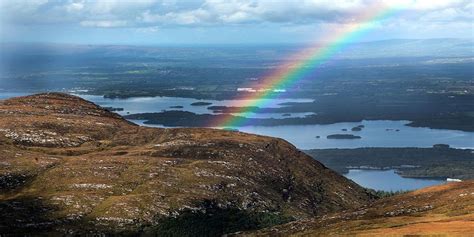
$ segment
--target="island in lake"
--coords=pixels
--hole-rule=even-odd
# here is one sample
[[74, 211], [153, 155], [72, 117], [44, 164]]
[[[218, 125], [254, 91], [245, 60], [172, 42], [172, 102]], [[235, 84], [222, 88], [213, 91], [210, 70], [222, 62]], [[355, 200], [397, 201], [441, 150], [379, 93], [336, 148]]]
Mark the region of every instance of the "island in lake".
[[210, 102], [195, 102], [190, 104], [192, 105], [190, 106], [205, 106], [212, 105], [212, 103]]
[[352, 128], [351, 130], [354, 131], [360, 131], [366, 126], [362, 125], [358, 125], [358, 126]]
[[333, 135], [329, 135], [328, 134], [327, 139], [361, 139], [361, 136], [354, 135], [350, 134], [331, 134]]
[[[186, 127], [201, 127], [208, 126], [210, 121], [214, 121], [222, 119], [242, 119], [245, 117], [225, 114], [198, 114], [187, 111], [179, 111], [166, 111], [155, 113], [149, 113], [133, 114], [125, 116], [126, 119], [135, 120], [144, 120], [143, 124], [148, 124], [161, 125], [171, 127], [185, 126]], [[245, 118], [246, 124], [251, 124], [254, 126], [267, 126], [290, 125], [328, 124], [340, 122], [344, 122], [343, 121], [324, 116], [310, 116], [312, 115], [304, 117], [288, 117], [280, 119], [268, 118]], [[354, 118], [354, 122], [361, 122], [361, 118]]]

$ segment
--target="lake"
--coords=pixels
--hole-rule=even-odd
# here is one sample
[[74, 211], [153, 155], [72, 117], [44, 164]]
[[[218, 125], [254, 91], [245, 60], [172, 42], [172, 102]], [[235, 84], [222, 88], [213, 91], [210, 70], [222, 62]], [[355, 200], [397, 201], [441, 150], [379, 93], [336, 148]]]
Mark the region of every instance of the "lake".
[[[265, 126], [248, 126], [238, 129], [244, 132], [283, 138], [293, 144], [300, 149], [348, 148], [371, 147], [430, 147], [434, 144], [448, 144], [452, 147], [461, 148], [474, 148], [474, 133], [453, 130], [422, 128], [404, 126], [410, 121], [365, 120], [357, 123], [352, 122], [321, 125], [290, 125], [269, 127]], [[104, 107], [124, 108], [124, 111], [117, 112], [123, 115], [130, 113], [160, 112], [164, 110], [170, 110], [172, 106], [183, 106], [182, 110], [189, 111], [199, 114], [211, 113], [206, 106], [190, 106], [195, 102], [209, 102], [213, 105], [235, 105], [243, 101], [227, 100], [220, 101], [212, 100], [199, 100], [188, 98], [158, 97], [151, 97], [120, 99], [109, 99], [93, 95], [80, 95], [81, 97]], [[345, 176], [363, 186], [369, 188], [387, 191], [410, 190], [443, 183], [443, 180], [424, 179], [404, 178], [396, 174], [394, 170], [369, 170], [351, 169]], [[280, 103], [293, 102], [311, 102], [311, 99], [279, 99], [266, 102], [266, 107], [281, 107]], [[361, 139], [326, 139], [328, 135], [341, 133], [361, 136]], [[253, 114], [252, 117], [267, 118], [281, 118], [283, 114]], [[25, 95], [28, 93], [12, 93], [0, 92], [0, 99]], [[364, 124], [362, 131], [351, 131], [351, 128]], [[312, 113], [294, 113], [290, 116], [304, 116]], [[142, 121], [134, 120], [136, 124], [144, 125]], [[151, 125], [157, 127], [164, 127], [159, 125]]]
[[[350, 148], [371, 147], [431, 147], [435, 144], [447, 144], [455, 148], [474, 148], [474, 133], [454, 130], [409, 127], [404, 125], [410, 121], [367, 120], [359, 123], [348, 122], [323, 125], [294, 125], [272, 126], [248, 126], [240, 128], [239, 131], [282, 138], [293, 144], [300, 149]], [[243, 104], [243, 100], [199, 100], [190, 98], [168, 97], [143, 97], [123, 99], [110, 99], [94, 95], [78, 95], [84, 98], [104, 107], [124, 108], [124, 111], [117, 112], [122, 115], [137, 113], [160, 112], [164, 110], [171, 110], [170, 106], [184, 106], [181, 110], [193, 112], [198, 114], [213, 113], [205, 106], [190, 106], [196, 102], [209, 102], [213, 105], [228, 106]], [[281, 103], [296, 102], [312, 102], [312, 99], [275, 99], [262, 103], [267, 107], [282, 107]], [[361, 139], [326, 139], [328, 135], [341, 133], [361, 136]], [[280, 118], [284, 114], [251, 114], [250, 117], [269, 118]], [[27, 93], [14, 93], [0, 92], [0, 99], [23, 95]], [[359, 125], [365, 125], [361, 132], [351, 132], [351, 128]], [[313, 113], [292, 113], [291, 117], [301, 117]], [[132, 121], [143, 125], [143, 121]], [[341, 131], [345, 128], [349, 131]], [[158, 125], [154, 127], [163, 127]]]
[[[171, 97], [140, 97], [124, 99], [111, 99], [93, 95], [78, 95], [83, 98], [105, 107], [110, 107], [123, 108], [124, 111], [117, 112], [122, 115], [128, 114], [161, 112], [167, 110], [189, 111], [198, 114], [213, 114], [212, 110], [206, 109], [210, 106], [237, 106], [243, 104], [253, 104], [253, 100], [200, 100], [191, 98]], [[250, 118], [287, 118], [302, 117], [313, 114], [315, 113], [293, 113], [289, 114], [279, 113], [246, 113], [245, 115]], [[282, 103], [292, 103], [312, 102], [312, 99], [269, 99], [264, 102], [266, 108], [280, 108]], [[207, 102], [211, 105], [197, 106], [190, 105], [197, 102]], [[171, 108], [175, 106], [182, 106], [182, 108]], [[235, 113], [235, 115], [240, 115], [239, 113]]]
[[364, 187], [373, 189], [378, 190], [389, 191], [414, 190], [426, 187], [445, 183], [445, 180], [427, 179], [408, 178], [402, 177], [396, 173], [394, 169], [388, 170], [372, 170], [354, 169], [350, 169], [348, 173], [344, 175], [346, 177], [352, 180], [358, 184]]
[[[282, 138], [293, 144], [300, 149], [306, 150], [311, 149], [348, 148], [375, 147], [431, 147], [435, 144], [448, 144], [452, 147], [470, 149], [474, 148], [474, 133], [454, 130], [422, 128], [405, 126], [409, 121], [375, 120], [364, 120], [361, 122], [355, 122], [339, 123], [323, 125], [293, 125], [271, 126], [247, 126], [239, 128], [239, 131], [249, 133]], [[326, 136], [333, 134], [342, 134], [340, 133], [361, 136], [361, 139], [327, 139]], [[130, 120], [133, 122], [142, 126], [161, 127], [165, 126], [144, 124], [142, 120]], [[363, 124], [365, 128], [358, 132], [351, 131], [351, 128]], [[349, 131], [341, 131], [346, 128]]]
[[[378, 147], [431, 147], [435, 144], [448, 144], [452, 147], [461, 148], [474, 148], [474, 133], [454, 130], [413, 127], [405, 126], [409, 121], [373, 120], [365, 120], [359, 123], [339, 123], [324, 125], [289, 125], [268, 127], [264, 126], [255, 126], [241, 127], [239, 131], [283, 138], [301, 149], [306, 149], [343, 148]], [[361, 137], [361, 139], [327, 139], [326, 136], [333, 134], [353, 134]], [[358, 132], [351, 131], [351, 128], [363, 124], [365, 128]], [[341, 131], [346, 128], [349, 131]], [[320, 139], [315, 137], [320, 135]]]

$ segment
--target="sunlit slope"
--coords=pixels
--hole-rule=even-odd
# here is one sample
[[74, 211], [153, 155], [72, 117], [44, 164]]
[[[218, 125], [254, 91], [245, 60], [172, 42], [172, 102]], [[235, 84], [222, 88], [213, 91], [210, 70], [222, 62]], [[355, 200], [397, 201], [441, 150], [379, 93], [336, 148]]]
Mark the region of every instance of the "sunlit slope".
[[298, 221], [255, 233], [251, 233], [247, 235], [264, 235], [321, 236], [341, 235], [358, 236], [474, 236], [474, 181], [466, 181], [458, 183], [451, 183], [427, 188], [377, 201], [365, 207], [350, 211], [327, 215], [321, 218]]

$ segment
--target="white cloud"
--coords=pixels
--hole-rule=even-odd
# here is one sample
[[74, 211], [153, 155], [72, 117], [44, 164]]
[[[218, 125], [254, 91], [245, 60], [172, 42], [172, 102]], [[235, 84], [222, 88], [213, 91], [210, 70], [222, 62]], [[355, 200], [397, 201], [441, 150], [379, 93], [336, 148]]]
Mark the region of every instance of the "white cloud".
[[132, 27], [139, 28], [173, 26], [204, 26], [269, 23], [283, 24], [287, 28], [292, 25], [316, 24], [343, 23], [349, 22], [355, 14], [366, 11], [374, 4], [385, 4], [387, 8], [400, 8], [402, 13], [396, 16], [417, 24], [437, 22], [460, 22], [464, 23], [473, 21], [473, 3], [469, 0], [290, 0], [286, 1], [254, 0], [187, 0], [183, 1], [173, 0], [68, 0], [61, 1], [51, 0], [0, 1], [0, 12], [3, 21], [13, 25], [18, 24], [28, 25], [41, 24], [74, 24], [86, 27]]
[[123, 27], [127, 26], [127, 21], [119, 20], [114, 20], [110, 21], [106, 20], [100, 20], [98, 21], [81, 21], [80, 24], [81, 26], [88, 27], [97, 27], [106, 28], [119, 27]]
[[212, 17], [209, 12], [202, 9], [197, 9], [184, 12], [169, 12], [165, 14], [161, 14], [157, 13], [157, 14], [152, 13], [148, 10], [146, 11], [140, 16], [136, 19], [139, 23], [152, 24], [150, 25], [157, 24], [171, 24], [184, 25], [199, 24], [203, 24], [211, 21]]
[[395, 0], [397, 1], [389, 0], [384, 0], [384, 3], [390, 6], [397, 6], [408, 9], [413, 10], [438, 10], [453, 7], [465, 5], [470, 3], [470, 1], [462, 0]]
[[73, 2], [65, 6], [67, 12], [73, 12], [82, 11], [80, 10], [84, 9], [84, 2]]

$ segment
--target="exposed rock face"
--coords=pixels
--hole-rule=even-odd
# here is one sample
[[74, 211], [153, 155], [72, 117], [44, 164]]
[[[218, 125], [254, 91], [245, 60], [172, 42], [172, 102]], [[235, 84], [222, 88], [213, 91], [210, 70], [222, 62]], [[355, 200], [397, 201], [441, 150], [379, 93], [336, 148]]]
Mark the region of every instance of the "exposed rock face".
[[325, 167], [290, 144], [280, 139], [228, 131], [208, 129], [164, 129], [140, 127], [132, 124], [115, 114], [77, 97], [58, 93], [49, 93], [0, 101], [0, 198], [0, 233], [30, 233], [40, 231], [51, 233], [82, 233], [86, 231], [118, 233], [135, 233], [160, 225], [162, 219], [172, 216], [176, 217], [186, 211], [197, 212], [205, 210], [205, 202], [222, 209], [230, 208], [248, 213], [269, 213], [295, 219], [315, 216], [367, 204], [371, 197], [359, 186]]

